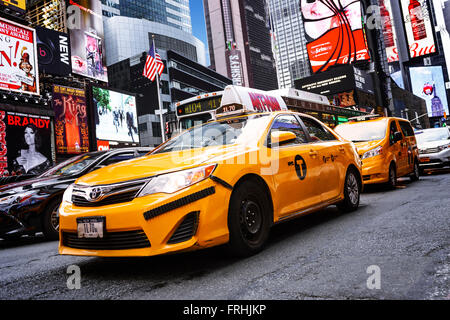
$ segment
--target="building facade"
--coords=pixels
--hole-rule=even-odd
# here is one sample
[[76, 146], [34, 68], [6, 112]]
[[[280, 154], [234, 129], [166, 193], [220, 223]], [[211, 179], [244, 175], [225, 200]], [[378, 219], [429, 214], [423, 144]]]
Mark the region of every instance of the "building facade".
[[145, 19], [132, 18], [124, 16], [115, 16], [104, 20], [105, 41], [107, 64], [111, 65], [123, 60], [139, 54], [150, 49], [153, 34], [155, 37], [155, 44], [157, 49], [169, 50], [173, 50], [203, 65], [206, 65], [206, 59], [205, 44], [190, 33], [175, 27], [170, 26], [157, 22], [150, 21]]
[[251, 1], [245, 0], [234, 1], [226, 0], [204, 0], [204, 7], [211, 67], [221, 74], [231, 78], [234, 84], [265, 90], [277, 89], [278, 85], [271, 46], [270, 34], [264, 0], [255, 0]]
[[298, 0], [267, 0], [268, 10], [270, 20], [272, 48], [276, 65], [278, 84], [280, 88], [287, 88], [294, 87], [294, 80], [300, 78], [310, 76], [310, 71], [308, 59], [308, 54], [306, 48], [306, 42], [303, 23]]
[[120, 16], [143, 19], [164, 24], [184, 31], [192, 34], [192, 28], [190, 14], [189, 0], [150, 0], [101, 0], [103, 8], [103, 15], [107, 17]]

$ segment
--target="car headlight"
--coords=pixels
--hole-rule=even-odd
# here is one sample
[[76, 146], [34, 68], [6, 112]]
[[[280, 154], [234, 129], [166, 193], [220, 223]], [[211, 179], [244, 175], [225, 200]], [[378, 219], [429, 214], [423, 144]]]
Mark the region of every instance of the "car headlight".
[[29, 192], [25, 192], [17, 194], [11, 195], [1, 198], [0, 199], [0, 205], [7, 205], [19, 203], [23, 202], [30, 198], [35, 192], [33, 191], [27, 191]]
[[74, 184], [71, 184], [65, 191], [63, 195], [62, 203], [63, 202], [73, 203], [72, 202], [72, 193], [74, 186]]
[[216, 163], [212, 165], [209, 165], [191, 169], [160, 175], [153, 178], [144, 186], [137, 196], [140, 197], [152, 194], [159, 193], [173, 193], [197, 183], [206, 179], [211, 175], [216, 167]]
[[382, 146], [379, 146], [375, 148], [368, 151], [363, 154], [362, 159], [364, 159], [376, 156], [382, 154]]
[[438, 149], [440, 151], [444, 150], [448, 148], [450, 148], [450, 144], [447, 145], [439, 146]]

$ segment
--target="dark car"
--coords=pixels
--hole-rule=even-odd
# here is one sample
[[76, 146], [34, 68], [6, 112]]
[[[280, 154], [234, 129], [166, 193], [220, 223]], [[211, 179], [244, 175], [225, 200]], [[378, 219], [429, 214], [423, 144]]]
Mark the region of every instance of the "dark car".
[[88, 153], [76, 156], [50, 169], [37, 177], [15, 183], [8, 184], [0, 187], [0, 238], [7, 239], [15, 239], [25, 234], [32, 235], [38, 232], [43, 232], [45, 237], [49, 239], [58, 239], [59, 223], [58, 209], [65, 189], [78, 178], [87, 173], [105, 166], [122, 161], [142, 156], [149, 152], [152, 148], [138, 147]]

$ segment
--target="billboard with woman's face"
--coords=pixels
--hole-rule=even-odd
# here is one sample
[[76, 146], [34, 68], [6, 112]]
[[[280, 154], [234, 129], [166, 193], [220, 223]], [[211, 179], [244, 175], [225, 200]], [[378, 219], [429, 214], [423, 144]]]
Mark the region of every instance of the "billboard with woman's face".
[[302, 15], [307, 42], [307, 49], [309, 58], [313, 73], [325, 71], [333, 65], [348, 64], [358, 61], [370, 60], [369, 52], [367, 46], [362, 20], [362, 9], [360, 0], [300, 0], [300, 8]]
[[52, 166], [51, 133], [51, 122], [49, 117], [13, 112], [8, 112], [0, 110], [0, 176], [18, 175], [25, 174], [38, 174], [44, 172]]

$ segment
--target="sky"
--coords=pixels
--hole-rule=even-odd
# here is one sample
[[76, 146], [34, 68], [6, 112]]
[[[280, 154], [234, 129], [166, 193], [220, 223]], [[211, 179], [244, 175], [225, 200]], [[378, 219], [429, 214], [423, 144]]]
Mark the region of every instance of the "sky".
[[191, 15], [192, 31], [193, 35], [199, 39], [205, 44], [206, 58], [207, 66], [209, 66], [210, 62], [208, 47], [206, 31], [205, 17], [204, 14], [203, 0], [190, 0], [190, 11]]

